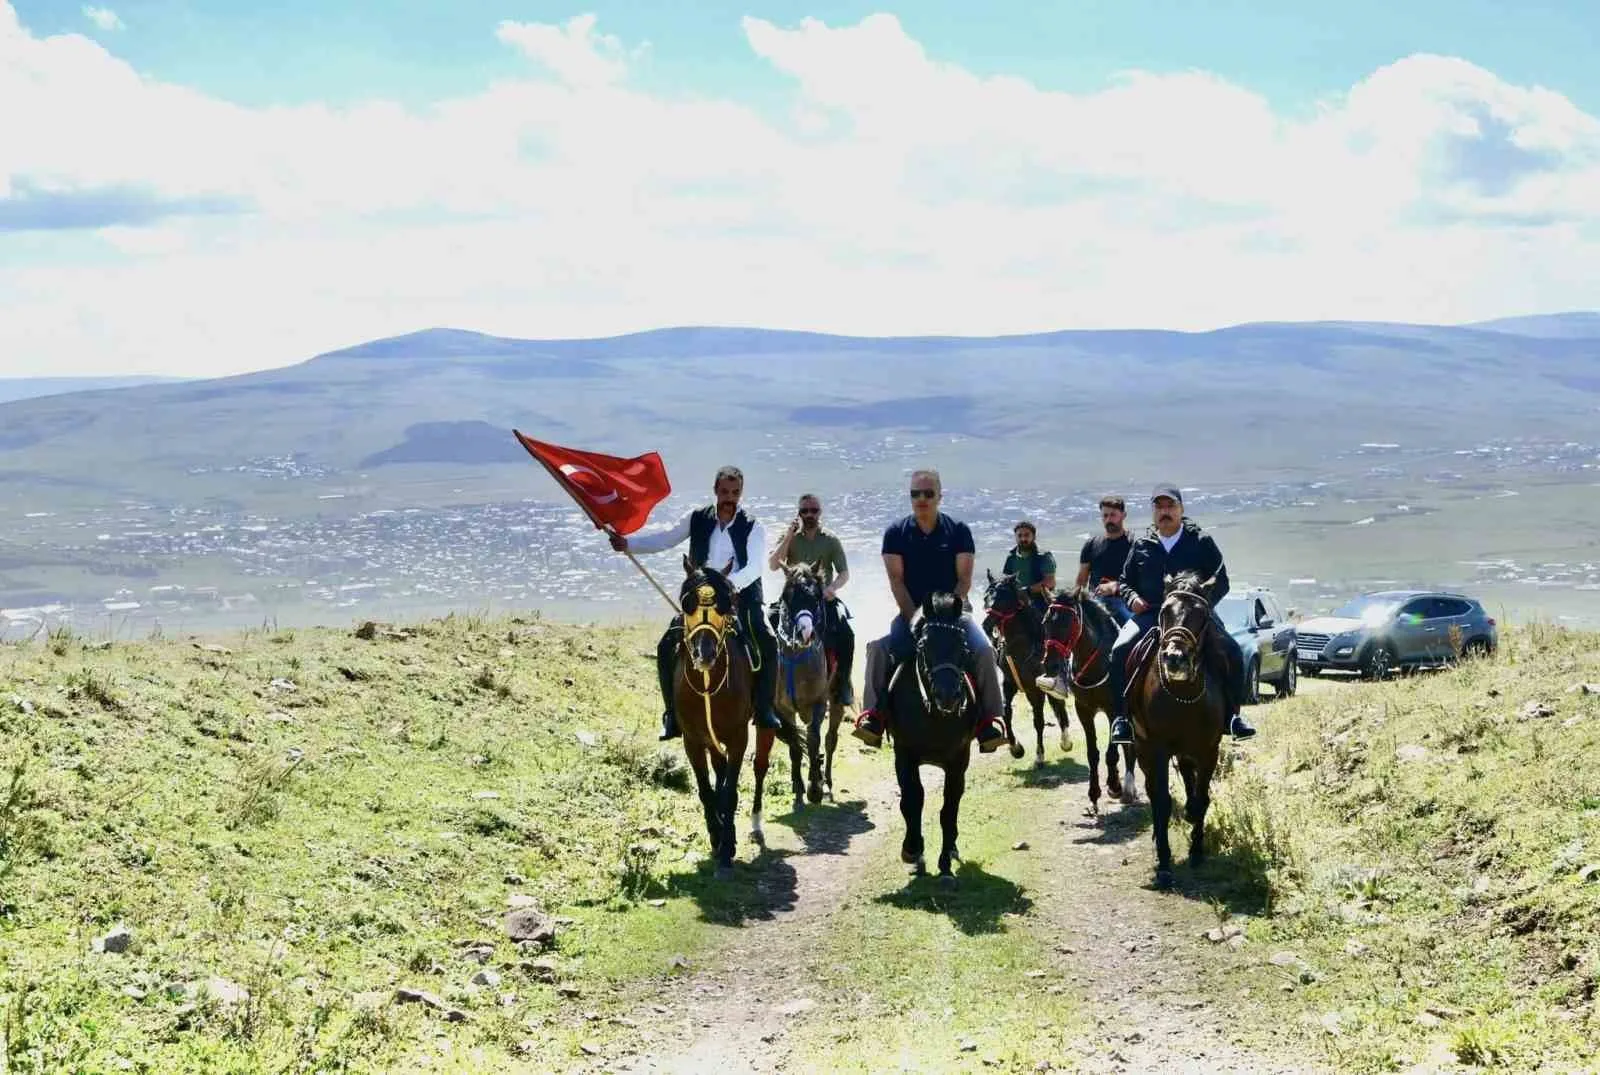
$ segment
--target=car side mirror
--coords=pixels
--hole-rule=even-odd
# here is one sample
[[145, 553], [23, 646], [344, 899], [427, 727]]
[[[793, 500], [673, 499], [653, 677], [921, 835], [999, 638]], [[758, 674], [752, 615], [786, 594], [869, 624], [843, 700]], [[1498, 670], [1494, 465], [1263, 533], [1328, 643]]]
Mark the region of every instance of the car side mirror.
[[1296, 608], [1290, 608], [1286, 610], [1286, 619], [1289, 621], [1293, 621], [1298, 617], [1299, 613]]

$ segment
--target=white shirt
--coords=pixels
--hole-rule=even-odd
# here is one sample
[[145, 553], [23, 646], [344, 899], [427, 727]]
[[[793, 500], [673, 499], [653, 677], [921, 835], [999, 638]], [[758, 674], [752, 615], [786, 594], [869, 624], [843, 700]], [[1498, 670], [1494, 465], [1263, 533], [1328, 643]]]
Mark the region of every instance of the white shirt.
[[1163, 536], [1158, 533], [1158, 537], [1166, 551], [1170, 553], [1172, 549], [1182, 536], [1184, 530], [1180, 529], [1170, 537]]
[[[753, 520], [747, 539], [748, 559], [744, 568], [736, 568], [729, 577], [736, 590], [742, 591], [762, 578], [766, 554], [766, 541], [763, 525]], [[685, 514], [678, 523], [668, 529], [628, 537], [629, 552], [646, 554], [664, 551], [684, 542], [690, 535], [691, 512]], [[711, 531], [706, 564], [719, 570], [730, 561], [738, 564], [731, 535], [719, 518]]]

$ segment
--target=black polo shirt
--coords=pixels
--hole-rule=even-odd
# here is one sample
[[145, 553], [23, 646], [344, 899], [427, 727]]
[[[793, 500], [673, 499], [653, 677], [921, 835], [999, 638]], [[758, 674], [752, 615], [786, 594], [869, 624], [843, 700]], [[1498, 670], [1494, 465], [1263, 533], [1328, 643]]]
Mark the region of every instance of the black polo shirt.
[[883, 537], [882, 554], [898, 554], [903, 560], [905, 585], [914, 604], [921, 607], [930, 595], [936, 592], [955, 592], [957, 584], [956, 556], [961, 553], [976, 553], [973, 537], [968, 526], [941, 512], [932, 531], [925, 534], [917, 523], [914, 515], [909, 515], [887, 528]]

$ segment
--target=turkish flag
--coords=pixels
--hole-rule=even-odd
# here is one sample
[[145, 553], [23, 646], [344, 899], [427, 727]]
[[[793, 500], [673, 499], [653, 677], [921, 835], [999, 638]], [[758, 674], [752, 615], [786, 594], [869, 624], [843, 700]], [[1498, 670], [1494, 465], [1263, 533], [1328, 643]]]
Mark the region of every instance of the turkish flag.
[[670, 494], [671, 488], [661, 457], [653, 451], [630, 459], [565, 447], [532, 439], [514, 429], [513, 433], [521, 444], [584, 509], [598, 529], [609, 526], [624, 536], [644, 526], [652, 509]]

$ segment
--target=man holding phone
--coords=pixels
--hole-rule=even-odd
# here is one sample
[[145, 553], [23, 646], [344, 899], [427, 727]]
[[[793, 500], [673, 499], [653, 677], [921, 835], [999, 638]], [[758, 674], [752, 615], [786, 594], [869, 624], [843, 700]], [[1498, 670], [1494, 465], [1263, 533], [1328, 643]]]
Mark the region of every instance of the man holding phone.
[[768, 560], [769, 570], [778, 571], [785, 566], [806, 563], [815, 565], [820, 572], [826, 609], [826, 643], [835, 653], [837, 662], [836, 699], [841, 705], [850, 706], [855, 703], [851, 681], [855, 643], [855, 639], [848, 621], [848, 611], [838, 602], [837, 593], [849, 580], [847, 560], [842, 543], [836, 534], [821, 525], [822, 508], [818, 496], [808, 493], [799, 499], [797, 516], [790, 522]]

